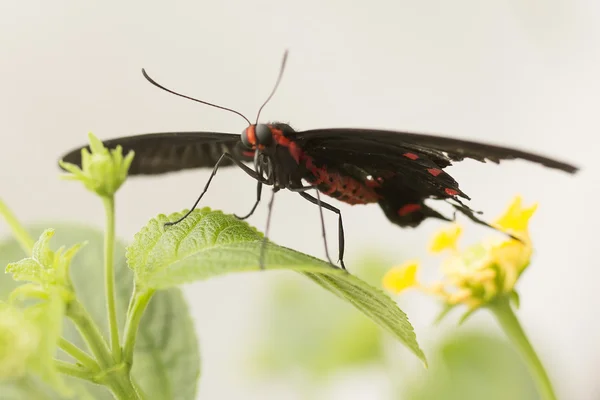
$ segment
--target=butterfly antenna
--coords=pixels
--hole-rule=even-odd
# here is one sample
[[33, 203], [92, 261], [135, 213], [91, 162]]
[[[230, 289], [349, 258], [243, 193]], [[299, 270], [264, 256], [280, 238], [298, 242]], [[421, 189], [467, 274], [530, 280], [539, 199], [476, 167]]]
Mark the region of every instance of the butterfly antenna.
[[271, 99], [275, 93], [279, 85], [283, 75], [285, 68], [288, 55], [288, 50], [286, 50], [283, 57], [278, 77], [276, 82], [272, 90], [272, 91], [268, 97], [259, 109], [256, 118], [256, 124], [258, 124], [258, 122], [261, 112], [266, 105]]
[[215, 104], [204, 101], [176, 92], [165, 87], [161, 85], [154, 80], [146, 73], [145, 69], [142, 68], [142, 73], [146, 80], [147, 80], [152, 84], [157, 87], [163, 90], [173, 94], [196, 102], [216, 108], [227, 111], [231, 112], [238, 115], [244, 119], [250, 126], [251, 122], [244, 115], [237, 111], [232, 109]]

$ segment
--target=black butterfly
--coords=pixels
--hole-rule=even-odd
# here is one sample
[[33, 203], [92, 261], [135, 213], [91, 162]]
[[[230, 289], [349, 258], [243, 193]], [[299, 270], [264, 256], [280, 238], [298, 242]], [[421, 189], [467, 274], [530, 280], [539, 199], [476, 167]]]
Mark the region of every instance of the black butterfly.
[[[239, 219], [249, 218], [259, 204], [263, 185], [273, 186], [273, 194], [282, 188], [296, 192], [312, 203], [337, 214], [339, 223], [339, 259], [343, 269], [344, 235], [340, 210], [320, 199], [322, 193], [349, 204], [378, 203], [390, 221], [402, 227], [416, 227], [427, 218], [450, 219], [424, 203], [426, 199], [443, 200], [475, 222], [488, 226], [461, 199], [471, 199], [460, 189], [458, 184], [444, 169], [454, 162], [469, 158], [483, 162], [488, 160], [496, 163], [505, 159], [522, 159], [571, 173], [578, 171], [575, 166], [538, 155], [510, 148], [436, 136], [380, 130], [344, 128], [311, 130], [299, 132], [282, 123], [254, 124], [237, 111], [186, 96], [167, 89], [154, 81], [142, 70], [146, 79], [156, 86], [173, 94], [238, 114], [249, 124], [241, 135], [210, 132], [185, 132], [155, 133], [118, 138], [104, 141], [108, 149], [121, 145], [125, 153], [131, 150], [136, 152], [128, 175], [155, 175], [187, 169], [213, 167], [213, 171], [204, 188], [191, 210], [195, 209], [220, 166], [236, 165], [257, 181], [257, 199], [250, 212]], [[66, 154], [62, 160], [81, 165], [81, 147]], [[258, 111], [257, 122], [260, 112], [273, 95], [281, 79], [287, 56], [286, 52], [276, 85], [268, 98]], [[272, 195], [269, 205], [266, 233], [267, 237], [273, 199]], [[306, 192], [316, 188], [316, 198]], [[179, 223], [189, 214], [171, 224]], [[254, 168], [245, 165], [252, 162]], [[321, 223], [325, 234], [321, 212]]]

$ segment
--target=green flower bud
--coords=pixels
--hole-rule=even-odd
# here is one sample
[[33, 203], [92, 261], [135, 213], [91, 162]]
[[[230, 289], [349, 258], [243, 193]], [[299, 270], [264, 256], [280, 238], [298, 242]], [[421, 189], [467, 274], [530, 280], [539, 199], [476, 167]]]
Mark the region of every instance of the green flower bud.
[[82, 166], [81, 168], [74, 164], [61, 161], [59, 162], [60, 166], [70, 173], [64, 176], [65, 179], [81, 181], [87, 189], [94, 192], [100, 196], [107, 197], [113, 196], [126, 179], [128, 171], [134, 156], [134, 152], [130, 152], [123, 158], [121, 145], [110, 150], [105, 147], [102, 142], [91, 133], [89, 135], [91, 154], [86, 147], [81, 151], [82, 157]]

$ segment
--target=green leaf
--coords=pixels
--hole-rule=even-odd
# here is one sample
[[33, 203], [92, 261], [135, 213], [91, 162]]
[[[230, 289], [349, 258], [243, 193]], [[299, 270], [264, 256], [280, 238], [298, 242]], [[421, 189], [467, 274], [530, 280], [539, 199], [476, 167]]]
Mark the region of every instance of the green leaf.
[[[254, 228], [230, 215], [204, 208], [193, 212], [183, 221], [174, 226], [165, 227], [165, 223], [179, 219], [184, 213], [175, 213], [167, 217], [162, 214], [151, 220], [134, 238], [134, 242], [127, 248], [127, 258], [130, 268], [135, 272], [138, 285], [153, 289], [163, 289], [189, 282], [206, 279], [228, 273], [260, 270], [258, 264], [263, 244], [262, 235]], [[407, 318], [394, 301], [381, 291], [342, 270], [315, 258], [268, 242], [263, 263], [266, 269], [287, 269], [300, 272], [342, 299], [352, 304], [376, 323], [394, 335], [425, 363], [425, 356], [419, 347], [412, 327]]]
[[[178, 288], [173, 289], [155, 294], [140, 325], [134, 360], [148, 360], [151, 353], [154, 363], [150, 370], [143, 365], [134, 365], [134, 379], [140, 383], [144, 392], [150, 394], [155, 389], [148, 385], [155, 379], [173, 390], [174, 396], [165, 398], [194, 399], [196, 394], [190, 393], [196, 386], [199, 367], [198, 345], [193, 324], [189, 317], [186, 302]], [[74, 256], [70, 271], [77, 295], [100, 328], [106, 338], [108, 337], [107, 316], [104, 298], [103, 251], [103, 232], [77, 224], [54, 224], [56, 231], [54, 243], [71, 244], [88, 240], [89, 244]], [[118, 242], [115, 249], [115, 265], [117, 292], [117, 309], [120, 327], [123, 328], [129, 299], [133, 290], [133, 274], [125, 263], [125, 246]], [[10, 393], [14, 399], [64, 399], [32, 375], [18, 381], [0, 384], [0, 393]], [[82, 393], [84, 389], [96, 400], [113, 400], [113, 396], [102, 386], [89, 384], [69, 377], [65, 380], [77, 391], [76, 399], [85, 398]], [[6, 264], [25, 255], [15, 240], [0, 241], [0, 264]], [[9, 294], [18, 284], [7, 274], [0, 274], [0, 299], [7, 299]], [[70, 321], [66, 321], [63, 334], [68, 340], [85, 350], [85, 344]], [[147, 320], [147, 315], [162, 316], [164, 322], [172, 321], [174, 329], [162, 329], [159, 335], [156, 331], [159, 320], [151, 318]], [[30, 230], [34, 236], [38, 235], [44, 230], [38, 226]], [[181, 397], [175, 396], [182, 387], [191, 388]], [[171, 352], [174, 348], [185, 348], [186, 352], [180, 352], [174, 356]], [[74, 361], [60, 352], [58, 358], [70, 362]]]
[[[259, 270], [258, 262], [263, 244], [262, 235], [254, 228], [230, 215], [204, 208], [195, 211], [183, 221], [176, 225], [165, 227], [165, 223], [180, 218], [184, 213], [174, 213], [168, 217], [162, 214], [152, 220], [134, 237], [134, 241], [127, 249], [127, 258], [129, 266], [136, 274], [137, 283], [142, 287], [157, 289], [163, 289], [194, 281], [201, 280], [228, 273]], [[265, 257], [265, 269], [284, 268], [311, 271], [327, 271], [334, 274], [343, 274], [343, 271], [315, 258], [267, 242]]]
[[28, 320], [35, 324], [42, 334], [36, 353], [36, 357], [31, 357], [29, 363], [29, 368], [36, 373], [49, 385], [63, 395], [71, 396], [72, 392], [66, 384], [62, 376], [55, 367], [54, 359], [57, 352], [57, 344], [62, 332], [62, 321], [65, 311], [65, 305], [63, 300], [58, 292], [54, 291], [48, 293], [48, 299], [29, 307], [25, 311]]
[[47, 279], [47, 271], [45, 267], [33, 258], [24, 258], [19, 261], [8, 264], [6, 268], [6, 273], [9, 273], [13, 275], [13, 279], [17, 281], [27, 281], [39, 283], [45, 282]]
[[79, 250], [84, 244], [77, 244], [70, 248], [65, 253], [63, 245], [56, 252], [52, 251], [49, 243], [55, 232], [53, 229], [46, 229], [40, 236], [40, 237], [33, 247], [31, 257], [25, 258], [17, 262], [10, 263], [6, 268], [6, 273], [12, 273], [14, 279], [18, 281], [28, 281], [37, 283], [48, 289], [51, 285], [62, 285], [66, 287], [70, 290], [68, 274], [70, 264], [72, 259]]
[[517, 310], [520, 306], [520, 297], [517, 291], [515, 290], [514, 290], [509, 293], [509, 297], [511, 302]]
[[27, 318], [21, 309], [0, 301], [0, 380], [20, 378], [26, 374], [29, 360], [35, 357], [41, 340], [42, 332], [34, 322]]
[[53, 264], [54, 256], [54, 252], [50, 248], [49, 242], [56, 232], [52, 229], [46, 229], [40, 236], [38, 240], [34, 245], [32, 251], [32, 258], [42, 265], [48, 268]]
[[149, 398], [164, 399], [188, 399], [192, 400], [196, 398], [196, 384], [200, 375], [200, 360], [198, 354], [198, 346], [193, 322], [190, 317], [183, 295], [179, 289], [174, 288], [155, 293], [142, 319], [135, 349], [133, 374], [145, 393], [150, 394]]

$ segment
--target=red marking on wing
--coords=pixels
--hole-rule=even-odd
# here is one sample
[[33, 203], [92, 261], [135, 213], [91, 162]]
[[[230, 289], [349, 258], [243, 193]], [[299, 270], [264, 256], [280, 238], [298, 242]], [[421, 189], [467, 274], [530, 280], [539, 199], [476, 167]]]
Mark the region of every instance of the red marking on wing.
[[420, 157], [418, 155], [413, 153], [407, 152], [408, 153], [404, 153], [403, 156], [412, 160], [416, 160]]
[[245, 156], [250, 157], [254, 157], [255, 153], [254, 151], [244, 151], [241, 153]]
[[426, 170], [433, 176], [436, 177], [442, 173], [443, 171], [440, 169], [434, 168], [430, 168]]
[[450, 188], [446, 188], [444, 192], [450, 196], [455, 196], [459, 194], [460, 193], [456, 190]]
[[407, 204], [403, 206], [397, 211], [398, 215], [402, 217], [419, 210], [423, 207], [419, 204]]

